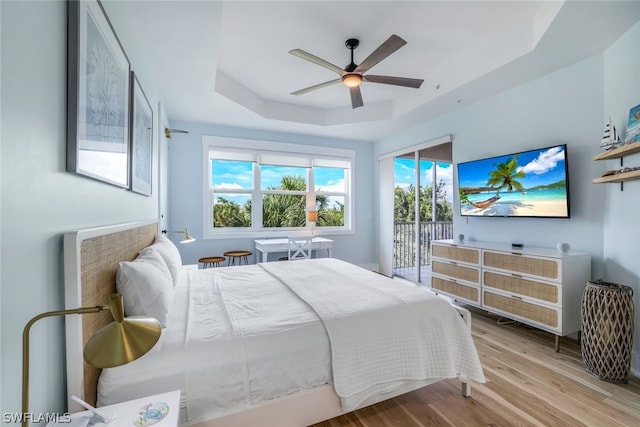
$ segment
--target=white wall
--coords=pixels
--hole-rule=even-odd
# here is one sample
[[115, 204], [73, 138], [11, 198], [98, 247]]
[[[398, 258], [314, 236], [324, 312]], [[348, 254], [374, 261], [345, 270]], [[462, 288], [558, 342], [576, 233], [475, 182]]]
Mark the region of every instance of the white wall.
[[[636, 374], [640, 376], [640, 263], [638, 262], [640, 255], [640, 181], [625, 182], [622, 191], [620, 184], [606, 184], [604, 204], [604, 276], [606, 280], [629, 286], [634, 290], [634, 301], [636, 312], [633, 364]], [[630, 108], [640, 104], [640, 56], [635, 54], [640, 38], [640, 22], [633, 27], [606, 51], [604, 55], [604, 117], [611, 116], [617, 129], [624, 135]], [[600, 171], [620, 168], [620, 160], [601, 161]], [[624, 158], [624, 166], [640, 166], [640, 153]]]
[[[602, 205], [604, 188], [591, 185], [591, 178], [600, 175], [599, 168], [590, 159], [598, 150], [603, 127], [602, 116], [602, 56], [596, 56], [536, 80], [523, 84], [494, 96], [382, 141], [376, 147], [378, 153], [384, 153], [447, 134], [453, 134], [453, 163], [566, 143], [568, 155], [571, 207], [571, 219], [480, 218], [454, 217], [454, 234], [462, 233], [476, 240], [521, 242], [529, 246], [555, 247], [558, 241], [568, 242], [576, 250], [591, 252], [593, 257], [592, 272], [595, 277], [601, 276], [602, 242]], [[454, 197], [454, 211], [459, 212], [458, 200]]]
[[[601, 176], [604, 171], [620, 167], [618, 161], [594, 162], [591, 157], [601, 151], [599, 147], [606, 118], [611, 115], [618, 129], [625, 129], [629, 109], [640, 102], [640, 80], [640, 58], [632, 53], [640, 39], [639, 23], [603, 53], [540, 78], [505, 91], [490, 98], [377, 142], [374, 157], [447, 134], [453, 134], [453, 157], [454, 163], [566, 142], [569, 156], [569, 171], [571, 206], [571, 219], [469, 218], [458, 216], [454, 217], [454, 234], [462, 233], [476, 240], [512, 242], [517, 241], [526, 245], [553, 247], [560, 241], [570, 243], [573, 249], [590, 253], [592, 257], [591, 277], [622, 283], [634, 287], [636, 308], [640, 300], [640, 267], [637, 260], [640, 249], [638, 181], [625, 183], [622, 193], [619, 184], [593, 184], [591, 179]], [[634, 355], [632, 370], [636, 375], [640, 375], [640, 313], [636, 310]], [[639, 153], [624, 160], [626, 165], [638, 166]]]
[[[172, 122], [173, 126], [179, 129], [188, 130], [189, 134], [175, 134], [170, 141], [169, 165], [170, 169], [169, 185], [171, 229], [178, 230], [188, 227], [190, 233], [198, 240], [187, 245], [179, 245], [184, 262], [195, 264], [200, 257], [207, 256], [221, 255], [226, 251], [238, 249], [255, 251], [253, 239], [202, 240], [203, 217], [202, 197], [203, 191], [202, 135], [230, 137], [334, 147], [356, 150], [355, 177], [355, 234], [329, 236], [334, 240], [334, 256], [360, 265], [376, 263], [375, 237], [373, 233], [373, 208], [374, 198], [372, 145], [368, 143], [246, 129], [233, 128], [182, 122]], [[255, 252], [250, 261], [255, 263]]]
[[[0, 248], [1, 332], [2, 412], [19, 412], [21, 408], [21, 331], [29, 319], [43, 311], [64, 309], [62, 234], [69, 230], [157, 217], [158, 189], [154, 186], [154, 197], [146, 197], [65, 171], [66, 129], [66, 1], [22, 2], [1, 1], [0, 6], [2, 41], [1, 76], [2, 80], [1, 133], [1, 244]], [[63, 411], [66, 405], [64, 358], [64, 331], [62, 317], [40, 320], [32, 329], [31, 350], [31, 409], [35, 413]], [[153, 85], [151, 71], [138, 66], [136, 48], [128, 33], [124, 32], [119, 36], [155, 111], [158, 103], [157, 89]], [[116, 12], [127, 3], [113, 2], [109, 6]], [[116, 30], [121, 22], [113, 20]], [[154, 169], [154, 183], [158, 173]]]

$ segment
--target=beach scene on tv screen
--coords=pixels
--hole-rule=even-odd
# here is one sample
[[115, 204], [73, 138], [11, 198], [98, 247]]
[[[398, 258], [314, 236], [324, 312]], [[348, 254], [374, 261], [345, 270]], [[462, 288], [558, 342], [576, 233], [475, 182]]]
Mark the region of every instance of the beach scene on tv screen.
[[458, 177], [461, 215], [470, 216], [522, 216], [545, 217], [568, 217], [568, 201], [565, 145], [557, 146], [458, 164]]

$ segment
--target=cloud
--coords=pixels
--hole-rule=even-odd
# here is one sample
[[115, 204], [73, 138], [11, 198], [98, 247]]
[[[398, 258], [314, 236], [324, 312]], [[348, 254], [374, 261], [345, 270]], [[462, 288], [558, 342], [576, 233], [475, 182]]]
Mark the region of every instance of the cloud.
[[213, 186], [214, 189], [226, 189], [224, 190], [231, 189], [243, 189], [244, 187], [239, 184], [235, 183], [221, 183]]
[[541, 153], [539, 155], [536, 159], [517, 169], [525, 173], [542, 174], [556, 167], [557, 163], [564, 160], [564, 156], [562, 147], [558, 146]]
[[330, 180], [326, 183], [330, 185], [326, 185], [320, 186], [321, 185], [316, 185], [319, 191], [326, 192], [333, 192], [344, 193], [345, 191], [345, 181], [344, 179], [340, 179], [338, 180]]

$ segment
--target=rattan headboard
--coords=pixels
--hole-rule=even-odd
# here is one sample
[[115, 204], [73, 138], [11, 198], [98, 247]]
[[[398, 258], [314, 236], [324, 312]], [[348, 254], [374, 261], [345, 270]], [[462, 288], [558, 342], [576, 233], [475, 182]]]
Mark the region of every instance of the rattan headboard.
[[[137, 256], [140, 250], [154, 242], [158, 232], [158, 224], [156, 220], [137, 222], [82, 230], [65, 233], [64, 240], [65, 282], [65, 308], [89, 307], [107, 304], [109, 295], [116, 291], [115, 278], [119, 261], [131, 261]], [[95, 406], [99, 369], [91, 367], [83, 360], [83, 348], [90, 337], [98, 330], [112, 321], [111, 312], [106, 311], [95, 314], [87, 314], [82, 316], [72, 315], [66, 318], [67, 396], [76, 395]], [[74, 401], [69, 401], [69, 411], [74, 412], [82, 409]]]

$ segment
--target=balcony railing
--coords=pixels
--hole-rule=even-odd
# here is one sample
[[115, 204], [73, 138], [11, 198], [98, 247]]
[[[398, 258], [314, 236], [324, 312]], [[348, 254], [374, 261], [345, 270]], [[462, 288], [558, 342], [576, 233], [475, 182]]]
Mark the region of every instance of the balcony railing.
[[[416, 267], [415, 256], [415, 251], [416, 241], [415, 237], [416, 227], [414, 222], [394, 222], [394, 268], [411, 267]], [[450, 239], [453, 238], [453, 223], [449, 221], [436, 222], [426, 221], [419, 224], [420, 248], [420, 254], [421, 266], [430, 265], [430, 249], [432, 240]]]

